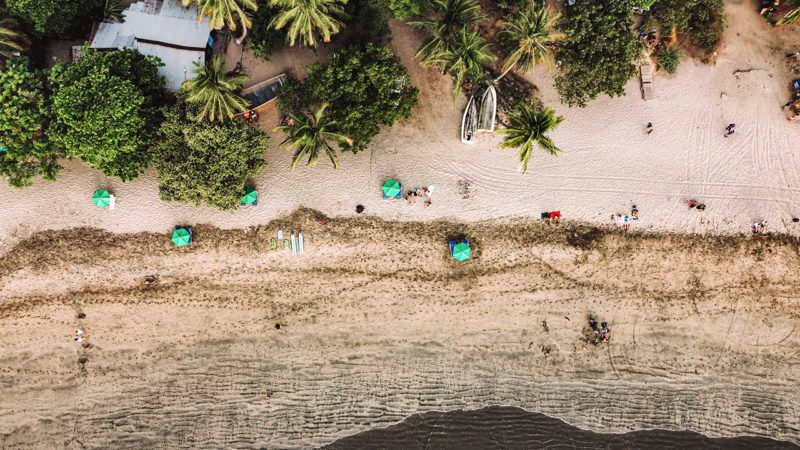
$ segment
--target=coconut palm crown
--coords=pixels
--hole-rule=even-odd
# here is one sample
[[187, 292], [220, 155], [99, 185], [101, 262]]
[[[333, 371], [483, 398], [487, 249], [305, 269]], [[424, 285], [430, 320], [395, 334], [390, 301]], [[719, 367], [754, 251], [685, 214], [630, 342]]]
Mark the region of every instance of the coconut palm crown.
[[510, 115], [508, 128], [497, 130], [501, 133], [505, 134], [504, 139], [499, 146], [503, 148], [517, 148], [519, 159], [522, 165], [523, 174], [527, 171], [528, 164], [535, 145], [552, 156], [557, 156], [561, 151], [546, 134], [555, 129], [564, 119], [563, 115], [558, 117], [552, 108], [546, 107], [538, 112], [536, 102], [532, 101], [530, 105], [520, 104], [515, 112]]
[[321, 36], [323, 42], [330, 42], [332, 36], [339, 32], [343, 25], [341, 19], [345, 18], [344, 6], [348, 0], [268, 0], [271, 6], [276, 7], [281, 11], [271, 20], [269, 27], [279, 30], [286, 28], [286, 32], [289, 45], [293, 46], [299, 43], [308, 47], [316, 48], [319, 44], [317, 36]]
[[453, 46], [457, 39], [460, 32], [474, 23], [484, 18], [478, 0], [434, 0], [431, 5], [435, 15], [433, 19], [415, 22], [413, 24], [431, 31], [432, 35], [419, 49], [416, 56], [422, 58], [423, 62], [436, 54], [447, 50]]
[[501, 78], [514, 68], [524, 72], [531, 70], [537, 64], [543, 63], [552, 66], [552, 46], [566, 37], [563, 33], [555, 30], [559, 15], [553, 13], [545, 7], [537, 7], [533, 0], [531, 0], [530, 4], [509, 22], [502, 22], [499, 37], [510, 44], [510, 51], [503, 64]]
[[29, 43], [27, 36], [20, 30], [18, 24], [13, 18], [7, 17], [5, 12], [0, 8], [0, 60], [8, 59], [12, 58], [15, 54], [23, 52]]
[[782, 18], [777, 22], [777, 25], [792, 24], [797, 22], [800, 18], [800, 1], [796, 0], [791, 0], [787, 3], [797, 6], [791, 10]]
[[463, 84], [468, 81], [474, 81], [481, 77], [484, 70], [484, 66], [492, 63], [495, 57], [491, 51], [491, 45], [484, 40], [477, 31], [471, 32], [462, 27], [452, 46], [432, 54], [421, 63], [425, 65], [432, 65], [438, 67], [443, 73], [448, 72], [454, 77], [454, 96], [457, 96]]
[[184, 7], [196, 2], [198, 9], [198, 21], [201, 21], [204, 17], [208, 17], [211, 29], [220, 29], [226, 26], [231, 30], [237, 30], [240, 24], [244, 32], [253, 25], [246, 10], [256, 11], [258, 6], [255, 0], [182, 0]]
[[195, 63], [194, 73], [196, 77], [183, 83], [183, 89], [188, 93], [187, 102], [198, 104], [201, 108], [196, 121], [201, 121], [205, 119], [222, 121], [233, 118], [235, 114], [245, 111], [249, 106], [248, 101], [239, 95], [243, 84], [250, 76], [244, 74], [225, 72], [224, 67], [224, 59], [220, 56], [216, 56], [206, 64]]
[[326, 111], [328, 107], [328, 103], [323, 103], [310, 114], [289, 114], [287, 123], [276, 127], [276, 131], [286, 132], [286, 137], [280, 145], [284, 147], [294, 148], [295, 152], [292, 159], [290, 170], [294, 170], [296, 166], [303, 158], [307, 158], [306, 165], [312, 167], [317, 163], [319, 156], [323, 152], [328, 156], [335, 169], [339, 168], [337, 153], [332, 144], [340, 144], [353, 145], [353, 140], [339, 132], [337, 124]]

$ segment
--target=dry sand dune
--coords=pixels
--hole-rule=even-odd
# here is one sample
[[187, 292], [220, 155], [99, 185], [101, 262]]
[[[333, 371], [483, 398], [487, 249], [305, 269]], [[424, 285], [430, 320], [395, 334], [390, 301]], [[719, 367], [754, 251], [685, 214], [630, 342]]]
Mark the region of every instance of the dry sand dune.
[[[31, 189], [15, 190], [0, 184], [0, 239], [7, 244], [38, 230], [91, 226], [117, 232], [166, 232], [176, 223], [207, 223], [223, 228], [241, 228], [268, 223], [301, 207], [313, 208], [331, 216], [351, 216], [357, 203], [365, 205], [369, 213], [393, 220], [453, 219], [471, 221], [505, 217], [537, 217], [541, 211], [560, 209], [566, 218], [606, 224], [613, 213], [629, 211], [635, 203], [642, 213], [637, 229], [686, 232], [747, 233], [752, 222], [768, 219], [772, 230], [800, 234], [800, 225], [791, 223], [791, 217], [800, 215], [800, 123], [786, 121], [780, 106], [788, 100], [791, 76], [785, 72], [783, 51], [796, 50], [800, 44], [796, 30], [770, 28], [755, 12], [751, 2], [729, 2], [729, 29], [717, 64], [709, 67], [686, 59], [675, 77], [656, 76], [657, 100], [642, 101], [637, 80], [630, 80], [625, 98], [600, 98], [584, 109], [561, 106], [552, 87], [552, 75], [541, 71], [529, 75], [541, 90], [544, 101], [567, 119], [552, 136], [565, 153], [557, 159], [535, 154], [527, 175], [520, 174], [514, 151], [496, 149], [499, 136], [483, 136], [475, 146], [461, 145], [457, 132], [465, 99], [450, 100], [451, 81], [432, 69], [422, 69], [413, 57], [422, 37], [408, 26], [394, 24], [391, 45], [411, 72], [414, 84], [420, 88], [420, 103], [410, 119], [384, 132], [366, 152], [341, 156], [342, 170], [336, 171], [324, 160], [317, 168], [287, 172], [292, 152], [275, 148], [281, 136], [273, 136], [273, 147], [265, 154], [270, 167], [256, 180], [261, 199], [259, 208], [227, 212], [159, 201], [156, 179], [152, 170], [130, 184], [107, 178], [75, 161], [65, 163], [66, 168], [57, 183], [38, 182]], [[302, 76], [306, 65], [316, 59], [310, 51], [280, 51], [268, 62], [258, 62], [246, 54], [243, 67], [253, 74], [252, 83], [286, 72]], [[380, 200], [379, 185], [386, 177], [396, 177], [410, 187], [433, 185], [437, 188], [432, 208], [408, 207]], [[88, 198], [96, 188], [110, 188], [117, 193], [118, 207], [114, 212], [96, 210]], [[684, 207], [688, 198], [696, 198], [709, 206], [702, 215]], [[725, 125], [737, 123], [736, 138], [726, 139], [722, 136]], [[277, 124], [276, 114], [264, 116], [261, 124], [268, 130]], [[656, 131], [649, 136], [643, 132], [646, 122], [653, 122]], [[232, 45], [231, 63], [241, 52]]]
[[[761, 435], [800, 443], [800, 398], [797, 355], [800, 319], [800, 263], [797, 242], [787, 238], [698, 237], [610, 233], [586, 226], [550, 226], [519, 223], [382, 222], [376, 219], [334, 219], [321, 226], [308, 211], [280, 220], [288, 228], [304, 231], [309, 243], [305, 256], [292, 258], [288, 251], [268, 250], [276, 225], [237, 231], [198, 226], [194, 246], [174, 249], [165, 234], [116, 235], [91, 228], [42, 234], [21, 242], [0, 261], [0, 446], [4, 448], [281, 447], [306, 448], [373, 427], [393, 423], [412, 413], [498, 404], [513, 405], [557, 416], [575, 425], [598, 431], [623, 431], [655, 427], [694, 430], [713, 436]], [[589, 312], [611, 324], [611, 343], [598, 347], [585, 344], [580, 337]], [[477, 246], [474, 260], [457, 265], [447, 256], [447, 238], [464, 234]], [[85, 330], [86, 349], [72, 340], [78, 326]]]

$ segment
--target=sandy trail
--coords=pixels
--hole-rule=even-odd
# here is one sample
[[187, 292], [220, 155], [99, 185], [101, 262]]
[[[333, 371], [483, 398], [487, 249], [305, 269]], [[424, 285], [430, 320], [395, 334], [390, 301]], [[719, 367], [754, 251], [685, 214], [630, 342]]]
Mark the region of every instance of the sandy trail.
[[[0, 185], [0, 237], [7, 249], [15, 240], [40, 230], [90, 226], [117, 232], [165, 232], [177, 223], [205, 223], [228, 229], [265, 224], [301, 207], [313, 208], [331, 216], [351, 216], [357, 203], [365, 205], [368, 213], [391, 220], [454, 219], [472, 222], [501, 217], [537, 217], [541, 211], [560, 209], [565, 218], [607, 224], [612, 213], [628, 212], [633, 203], [642, 211], [637, 229], [722, 233], [748, 232], [753, 221], [768, 220], [772, 230], [798, 234], [800, 229], [790, 218], [800, 214], [800, 125], [786, 121], [780, 108], [787, 100], [790, 75], [785, 71], [783, 51], [797, 49], [798, 34], [790, 28], [772, 29], [755, 13], [750, 2], [729, 2], [729, 26], [717, 65], [707, 67], [686, 59], [675, 77], [656, 76], [657, 99], [647, 102], [641, 99], [637, 80], [630, 80], [625, 98], [600, 98], [584, 109], [561, 106], [552, 86], [552, 75], [541, 70], [529, 76], [540, 88], [544, 100], [567, 119], [552, 136], [565, 152], [558, 159], [536, 154], [526, 175], [520, 174], [515, 152], [496, 149], [499, 136], [482, 136], [476, 146], [461, 145], [457, 131], [465, 99], [449, 100], [450, 80], [433, 70], [421, 68], [413, 57], [422, 37], [410, 27], [394, 24], [391, 45], [411, 72], [414, 84], [420, 88], [420, 104], [410, 119], [382, 133], [368, 150], [356, 155], [342, 155], [342, 169], [336, 172], [324, 160], [317, 168], [287, 172], [292, 152], [275, 148], [281, 136], [273, 136], [273, 147], [266, 153], [269, 167], [256, 181], [261, 200], [258, 208], [229, 212], [159, 201], [156, 177], [152, 170], [131, 184], [104, 177], [75, 161], [65, 163], [66, 169], [56, 183], [37, 182], [31, 189], [17, 190]], [[324, 56], [324, 50], [315, 55], [308, 51], [281, 51], [266, 63], [245, 53], [244, 68], [253, 74], [252, 84], [286, 71], [302, 77], [305, 65]], [[412, 207], [380, 200], [379, 185], [386, 177], [396, 177], [409, 187], [433, 185], [437, 188], [432, 208]], [[109, 188], [116, 192], [119, 207], [113, 212], [96, 209], [88, 198], [96, 188]], [[690, 197], [705, 202], [709, 208], [701, 215], [684, 207]], [[729, 140], [722, 137], [725, 125], [737, 123], [737, 135]], [[276, 114], [264, 114], [263, 127], [272, 129]], [[233, 64], [241, 52], [233, 44], [228, 63]], [[653, 122], [656, 131], [649, 136], [643, 132], [646, 122]]]
[[[268, 250], [276, 225], [235, 232], [197, 227], [197, 243], [184, 250], [173, 248], [165, 234], [114, 235], [88, 229], [38, 235], [19, 244], [0, 261], [0, 445], [7, 448], [107, 447], [309, 447], [373, 427], [389, 424], [415, 412], [505, 404], [542, 412], [595, 431], [623, 431], [646, 428], [689, 429], [715, 436], [753, 434], [800, 442], [800, 395], [797, 362], [800, 291], [798, 247], [794, 240], [616, 234], [584, 226], [552, 227], [519, 223], [382, 222], [375, 219], [335, 219], [322, 226], [307, 211], [279, 221], [288, 229], [303, 230], [309, 243], [306, 256], [293, 258], [286, 252]], [[610, 323], [613, 335], [610, 345], [595, 348], [581, 342], [581, 330], [589, 312]], [[447, 237], [467, 234], [477, 246], [474, 260], [455, 265], [446, 254]], [[91, 346], [83, 349], [71, 338], [81, 326]]]

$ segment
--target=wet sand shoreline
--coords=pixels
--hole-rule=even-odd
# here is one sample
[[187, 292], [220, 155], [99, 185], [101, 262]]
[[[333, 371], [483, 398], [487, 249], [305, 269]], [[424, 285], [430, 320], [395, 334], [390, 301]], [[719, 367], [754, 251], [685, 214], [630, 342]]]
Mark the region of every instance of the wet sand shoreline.
[[[176, 250], [166, 234], [115, 234], [89, 229], [58, 231], [25, 239], [0, 259], [0, 425], [0, 442], [7, 446], [57, 447], [76, 438], [89, 447], [128, 446], [308, 447], [322, 445], [357, 432], [398, 422], [413, 413], [501, 404], [539, 411], [592, 431], [622, 432], [645, 428], [690, 429], [716, 438], [752, 434], [800, 443], [800, 396], [796, 367], [800, 296], [798, 245], [792, 236], [763, 238], [624, 233], [566, 222], [554, 227], [530, 222], [390, 222], [375, 218], [327, 219], [306, 209], [262, 227], [231, 231], [198, 225], [195, 245]], [[297, 257], [268, 247], [278, 225], [306, 234], [307, 254]], [[580, 340], [589, 313], [610, 324], [611, 343], [595, 347]], [[473, 260], [457, 265], [447, 255], [447, 238], [464, 235], [476, 246]], [[72, 340], [77, 326], [85, 330], [89, 347], [83, 348]]]

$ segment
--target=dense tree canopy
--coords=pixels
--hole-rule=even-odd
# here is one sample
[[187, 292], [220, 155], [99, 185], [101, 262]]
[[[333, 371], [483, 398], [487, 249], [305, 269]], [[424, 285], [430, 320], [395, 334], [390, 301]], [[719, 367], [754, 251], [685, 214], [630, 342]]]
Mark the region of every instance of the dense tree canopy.
[[0, 64], [0, 175], [8, 178], [9, 184], [16, 187], [29, 185], [33, 177], [39, 176], [52, 181], [60, 168], [56, 161], [60, 155], [49, 146], [44, 132], [50, 119], [49, 109], [46, 101], [45, 78], [44, 74], [30, 69], [25, 59], [18, 59]]
[[725, 27], [725, 8], [723, 0], [656, 0], [651, 7], [652, 16], [667, 32], [675, 27], [679, 33], [686, 34], [693, 45], [707, 52], [713, 52], [719, 44]]
[[41, 36], [51, 36], [63, 34], [72, 25], [76, 18], [87, 14], [94, 8], [100, 5], [100, 0], [6, 0], [6, 5], [10, 12], [16, 15], [29, 24], [33, 32]]
[[127, 49], [111, 52], [97, 52], [84, 48], [84, 55], [77, 61], [68, 65], [57, 66], [51, 71], [50, 79], [54, 90], [53, 99], [54, 120], [47, 132], [51, 142], [65, 150], [68, 157], [79, 157], [87, 164], [109, 176], [117, 176], [124, 180], [135, 178], [148, 164], [150, 144], [159, 121], [159, 105], [165, 80], [156, 72], [161, 62], [155, 58], [142, 55], [136, 50]]
[[302, 82], [291, 80], [281, 92], [280, 97], [281, 109], [299, 116], [310, 112], [323, 103], [330, 103], [327, 113], [338, 125], [339, 131], [353, 140], [353, 146], [344, 144], [342, 148], [356, 152], [364, 149], [373, 137], [379, 134], [381, 125], [391, 126], [398, 119], [407, 118], [417, 102], [418, 90], [413, 87], [407, 70], [394, 56], [389, 47], [368, 44], [360, 47], [348, 47], [331, 54], [328, 65], [314, 64], [309, 69], [309, 76]]
[[637, 73], [634, 63], [642, 54], [642, 43], [632, 34], [631, 4], [630, 0], [617, 0], [613, 1], [580, 1], [567, 9], [562, 24], [562, 30], [568, 37], [561, 45], [557, 56], [562, 63], [560, 73], [556, 79], [556, 87], [563, 101], [570, 105], [584, 106], [600, 94], [605, 93], [612, 97], [624, 95], [626, 82]]
[[257, 129], [237, 120], [222, 123], [204, 121], [198, 122], [193, 119], [197, 113], [193, 107], [180, 100], [178, 104], [167, 109], [164, 120], [160, 127], [157, 141], [153, 149], [153, 163], [159, 174], [161, 198], [165, 200], [208, 205], [222, 209], [233, 209], [239, 204], [248, 180], [256, 176], [266, 165], [261, 156], [268, 146], [268, 137]]

